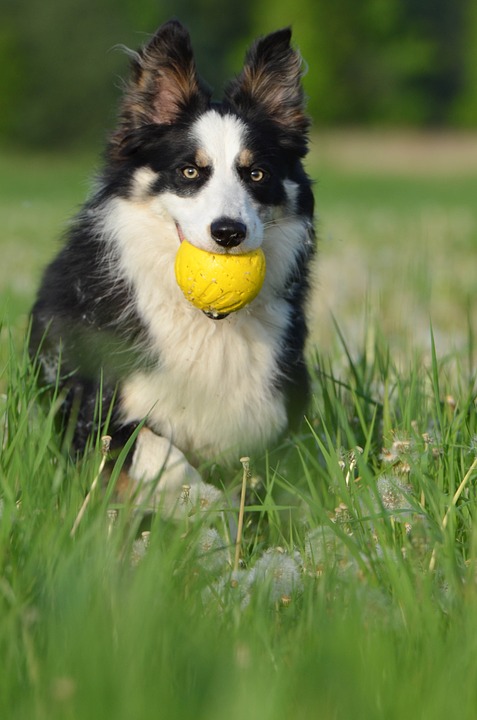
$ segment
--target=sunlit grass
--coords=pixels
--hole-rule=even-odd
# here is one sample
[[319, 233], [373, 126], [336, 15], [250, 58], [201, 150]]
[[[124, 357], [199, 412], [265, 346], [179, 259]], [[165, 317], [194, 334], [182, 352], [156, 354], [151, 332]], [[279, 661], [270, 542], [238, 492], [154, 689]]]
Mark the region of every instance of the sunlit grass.
[[312, 153], [320, 234], [319, 280], [314, 309], [314, 339], [321, 349], [333, 346], [335, 334], [330, 312], [338, 318], [352, 344], [360, 341], [370, 318], [377, 320], [389, 343], [392, 352], [407, 354], [409, 347], [429, 348], [429, 324], [433, 324], [436, 344], [441, 355], [466, 346], [470, 326], [474, 337], [477, 331], [475, 307], [475, 261], [477, 246], [477, 207], [474, 200], [477, 192], [477, 165], [468, 162], [476, 155], [475, 137], [432, 136], [428, 138], [395, 134], [380, 136], [338, 135], [317, 137]]
[[78, 467], [72, 464], [54, 432], [55, 406], [39, 404], [34, 374], [27, 361], [12, 355], [2, 425], [0, 555], [0, 648], [5, 661], [0, 694], [5, 716], [24, 718], [142, 718], [159, 706], [167, 717], [298, 717], [307, 718], [317, 706], [324, 717], [404, 717], [420, 707], [423, 717], [445, 718], [450, 707], [449, 692], [460, 705], [460, 716], [473, 718], [475, 697], [476, 541], [477, 421], [474, 378], [463, 372], [457, 359], [414, 364], [407, 375], [397, 371], [384, 345], [370, 347], [354, 362], [347, 346], [348, 369], [336, 378], [327, 360], [316, 358], [314, 403], [303, 432], [265, 462], [253, 461], [252, 471], [261, 471], [261, 503], [251, 493], [246, 511], [241, 567], [233, 572], [233, 522], [238, 507], [226, 503], [217, 511], [193, 513], [175, 524], [156, 517], [146, 533], [131, 508], [108, 504], [104, 492], [95, 491], [75, 533], [71, 533], [85, 494], [96, 476], [102, 457], [99, 443]]
[[0, 172], [0, 211], [1, 225], [0, 244], [2, 255], [0, 266], [0, 284], [2, 299], [2, 311], [7, 312], [11, 324], [21, 323], [28, 312], [44, 266], [58, 249], [61, 236], [66, 228], [69, 220], [84, 200], [89, 190], [89, 183], [94, 173], [96, 160], [90, 155], [40, 155], [2, 151], [2, 160]]
[[[45, 403], [24, 349], [27, 313], [42, 266], [55, 251], [56, 237], [71, 209], [82, 201], [89, 167], [84, 161], [11, 159], [11, 186], [3, 179], [2, 212], [8, 220], [2, 241], [7, 267], [2, 270], [2, 291], [9, 295], [8, 322], [2, 332], [0, 514], [0, 717], [22, 719], [134, 720], [154, 716], [211, 720], [244, 717], [260, 720], [377, 718], [474, 718], [477, 701], [476, 641], [477, 631], [476, 535], [477, 433], [475, 331], [471, 289], [476, 238], [476, 211], [469, 176], [446, 194], [446, 178], [371, 177], [318, 164], [313, 170], [322, 225], [321, 272], [310, 357], [314, 394], [303, 432], [263, 458], [253, 458], [239, 569], [234, 571], [234, 537], [238, 508], [229, 491], [222, 506], [171, 523], [158, 516], [146, 527], [134, 509], [113, 503], [112, 494], [97, 487], [78, 523], [78, 513], [103, 461], [100, 437], [80, 464], [73, 464], [55, 429], [56, 403]], [[218, 479], [238, 488], [243, 471], [238, 457], [236, 471], [215, 470]]]

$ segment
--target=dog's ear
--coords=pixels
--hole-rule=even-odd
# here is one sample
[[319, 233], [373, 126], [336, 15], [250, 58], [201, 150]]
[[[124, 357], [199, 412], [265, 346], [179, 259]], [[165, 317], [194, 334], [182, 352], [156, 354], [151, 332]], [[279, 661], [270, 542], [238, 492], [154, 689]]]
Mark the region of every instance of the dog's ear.
[[257, 40], [250, 48], [246, 55], [243, 69], [239, 76], [226, 87], [225, 97], [234, 109], [248, 118], [259, 118], [264, 115], [274, 121], [281, 130], [280, 136], [284, 145], [296, 145], [299, 138], [304, 142], [310, 122], [305, 110], [305, 99], [301, 81], [302, 75], [302, 56], [290, 46], [291, 31], [288, 27]]
[[166, 23], [159, 28], [148, 44], [132, 55], [132, 70], [131, 77], [125, 91], [120, 113], [120, 125], [112, 141], [120, 142], [133, 131], [148, 125], [169, 125], [175, 122], [182, 113], [198, 111], [208, 105], [210, 93], [200, 84], [189, 35], [186, 29], [177, 21], [173, 20]]

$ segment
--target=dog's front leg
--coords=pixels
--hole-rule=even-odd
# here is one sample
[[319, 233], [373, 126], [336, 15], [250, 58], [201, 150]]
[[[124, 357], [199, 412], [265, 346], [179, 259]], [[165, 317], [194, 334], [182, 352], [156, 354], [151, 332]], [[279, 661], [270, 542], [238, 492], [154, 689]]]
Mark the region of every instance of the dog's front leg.
[[144, 426], [138, 433], [131, 464], [128, 474], [132, 484], [130, 491], [134, 498], [135, 504], [146, 510], [159, 510], [163, 516], [173, 518], [183, 517], [199, 509], [206, 510], [220, 502], [223, 494], [214, 486], [204, 483], [199, 473], [188, 461], [183, 453], [171, 443], [169, 439], [159, 436]]

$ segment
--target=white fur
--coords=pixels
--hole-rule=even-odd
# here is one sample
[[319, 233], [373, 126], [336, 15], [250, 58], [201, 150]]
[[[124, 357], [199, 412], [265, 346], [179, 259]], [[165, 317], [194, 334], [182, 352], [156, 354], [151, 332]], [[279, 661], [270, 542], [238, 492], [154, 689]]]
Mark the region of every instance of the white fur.
[[[237, 156], [243, 149], [243, 126], [238, 119], [211, 111], [198, 121], [194, 130], [213, 166], [213, 175], [204, 188], [192, 198], [177, 197], [170, 193], [147, 198], [117, 199], [109, 201], [104, 233], [121, 276], [126, 278], [135, 293], [137, 311], [150, 332], [157, 364], [149, 371], [138, 371], [126, 380], [121, 389], [121, 405], [124, 422], [137, 421], [147, 416], [148, 426], [173, 442], [175, 446], [195, 460], [220, 457], [224, 461], [237, 462], [241, 454], [250, 454], [274, 440], [287, 425], [284, 396], [272, 385], [277, 373], [276, 363], [289, 320], [289, 306], [280, 296], [285, 281], [308, 232], [306, 223], [284, 209], [278, 210], [275, 217], [263, 222], [255, 204], [240, 181], [236, 169]], [[186, 300], [175, 280], [174, 263], [179, 241], [176, 226], [178, 221], [188, 239], [207, 249], [217, 249], [210, 237], [210, 223], [222, 214], [240, 219], [250, 228], [247, 238], [240, 248], [246, 250], [261, 244], [266, 255], [267, 273], [261, 293], [251, 304], [219, 321], [211, 320]], [[138, 195], [151, 183], [151, 173], [140, 171]], [[290, 182], [287, 191], [290, 207], [294, 204], [296, 188]]]
[[142, 200], [146, 198], [152, 184], [158, 175], [150, 168], [144, 167], [136, 171], [134, 181], [135, 179], [134, 189], [136, 200]]
[[219, 490], [203, 482], [199, 473], [188, 462], [182, 452], [172, 445], [170, 440], [156, 435], [144, 426], [138, 434], [131, 466], [129, 470], [129, 476], [136, 484], [134, 495], [135, 502], [143, 508], [155, 510], [159, 508], [164, 516], [179, 518], [188, 514], [197, 506], [206, 510], [210, 509], [222, 500], [222, 495]]
[[243, 184], [240, 180], [236, 165], [241, 151], [244, 147], [244, 137], [245, 127], [239, 119], [231, 115], [222, 116], [213, 110], [204, 114], [195, 124], [192, 129], [192, 134], [199, 144], [208, 164], [213, 168], [212, 176], [200, 193], [191, 197], [180, 197], [172, 193], [163, 193], [156, 201], [161, 207], [166, 208], [170, 215], [178, 221], [186, 238], [193, 244], [207, 251], [222, 252], [210, 234], [210, 226], [213, 221], [224, 216], [243, 222], [247, 228], [247, 235], [243, 243], [233, 252], [243, 252], [260, 247], [263, 237], [263, 228], [258, 211], [258, 206], [253, 203]]

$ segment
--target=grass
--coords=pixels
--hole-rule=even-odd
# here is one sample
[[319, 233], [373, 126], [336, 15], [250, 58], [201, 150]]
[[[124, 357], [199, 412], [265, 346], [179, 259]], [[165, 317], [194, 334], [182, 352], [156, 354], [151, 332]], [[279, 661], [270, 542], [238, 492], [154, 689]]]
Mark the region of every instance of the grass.
[[[131, 508], [111, 506], [108, 494], [95, 491], [73, 537], [71, 532], [85, 495], [97, 476], [102, 459], [100, 439], [78, 466], [72, 464], [53, 431], [56, 406], [39, 403], [39, 392], [21, 340], [34, 277], [54, 246], [39, 240], [43, 229], [21, 214], [21, 197], [30, 197], [48, 229], [61, 225], [64, 205], [81, 200], [75, 169], [53, 158], [41, 189], [34, 191], [47, 162], [43, 158], [23, 184], [20, 175], [30, 164], [17, 157], [18, 182], [7, 203], [28, 282], [20, 291], [8, 272], [10, 309], [2, 337], [4, 358], [0, 472], [1, 515], [0, 522], [0, 717], [20, 719], [139, 719], [159, 714], [169, 718], [325, 718], [421, 718], [474, 717], [477, 698], [476, 644], [477, 630], [477, 535], [476, 530], [477, 432], [475, 336], [467, 289], [462, 289], [476, 240], [473, 196], [459, 177], [460, 194], [447, 198], [443, 188], [450, 179], [398, 177], [330, 166], [316, 167], [324, 236], [321, 263], [326, 272], [322, 292], [335, 281], [348, 297], [337, 304], [335, 321], [317, 304], [318, 325], [325, 319], [323, 344], [309, 354], [314, 377], [314, 397], [303, 432], [263, 459], [253, 459], [252, 472], [261, 474], [260, 501], [251, 494], [246, 511], [241, 568], [232, 572], [234, 549], [229, 528], [238, 511], [234, 505], [198, 512], [173, 525], [156, 516], [147, 532]], [[449, 265], [443, 236], [430, 253], [433, 273], [428, 279], [416, 233], [425, 234], [432, 206], [448, 219], [447, 238], [456, 237], [456, 264]], [[386, 253], [416, 251], [415, 273], [396, 279], [396, 268], [381, 261], [381, 237], [371, 219], [380, 214], [389, 221]], [[443, 300], [434, 313], [436, 268], [449, 286], [462, 288], [449, 302], [466, 319], [454, 321]], [[404, 330], [406, 298], [412, 298], [415, 312], [407, 316], [408, 327], [427, 314], [427, 331]], [[329, 238], [333, 231], [344, 239], [353, 259], [360, 249], [362, 266], [346, 265], [340, 244]], [[380, 293], [369, 290], [369, 278], [379, 271]], [[229, 482], [239, 486], [242, 471], [239, 459]], [[397, 244], [404, 228], [415, 235]], [[463, 214], [470, 219], [464, 227], [454, 220]]]
[[[353, 345], [361, 341], [369, 320], [376, 321], [387, 337], [393, 352], [407, 351], [409, 347], [429, 347], [429, 328], [431, 319], [439, 355], [454, 349], [461, 351], [468, 341], [469, 323], [475, 337], [477, 322], [474, 309], [475, 287], [474, 258], [477, 241], [477, 214], [474, 199], [477, 192], [477, 173], [469, 171], [468, 158], [475, 158], [475, 141], [473, 137], [433, 136], [426, 138], [402, 135], [367, 136], [337, 135], [316, 140], [312, 156], [317, 168], [313, 175], [317, 180], [316, 195], [320, 219], [321, 247], [319, 283], [315, 304], [315, 341], [321, 348], [332, 349], [335, 334], [329, 311], [338, 317], [347, 337]], [[446, 150], [450, 146], [456, 150], [453, 154]]]

